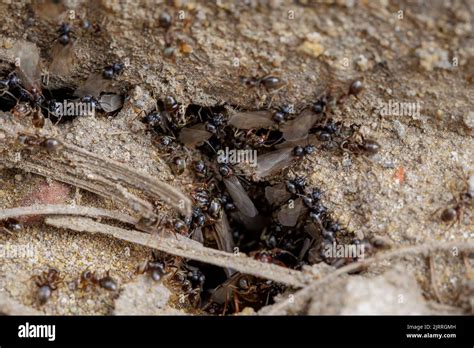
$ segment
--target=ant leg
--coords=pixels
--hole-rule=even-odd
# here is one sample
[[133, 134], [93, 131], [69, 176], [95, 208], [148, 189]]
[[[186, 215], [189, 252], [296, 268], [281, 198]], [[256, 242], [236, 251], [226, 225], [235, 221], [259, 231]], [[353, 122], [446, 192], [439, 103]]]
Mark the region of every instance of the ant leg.
[[240, 312], [240, 308], [239, 303], [238, 296], [236, 293], [233, 298], [234, 304], [234, 313], [238, 313]]
[[61, 114], [58, 119], [55, 123], [54, 125], [57, 126], [59, 124], [63, 117], [63, 115]]
[[145, 110], [141, 110], [134, 118], [133, 116], [133, 119], [129, 121], [128, 125], [129, 129], [132, 129], [132, 123], [139, 117], [140, 117], [142, 113], [146, 113]]
[[276, 96], [277, 95], [273, 94], [272, 95], [269, 102], [268, 107], [268, 108], [272, 108], [271, 107]]
[[456, 209], [456, 213], [458, 225], [459, 228], [461, 225], [461, 221], [462, 223], [464, 211], [461, 206], [458, 206]]
[[9, 230], [5, 227], [2, 227], [2, 231], [9, 235], [13, 235], [13, 232]]
[[11, 97], [15, 100], [16, 100], [16, 105], [20, 104], [19, 103], [19, 99], [17, 98], [11, 93], [7, 90], [2, 90], [4, 91], [1, 91], [0, 97], [1, 97], [6, 94], [7, 95]]
[[433, 213], [432, 212], [430, 216], [432, 217], [438, 213], [442, 208], [443, 207], [441, 207], [437, 208]]
[[224, 308], [222, 314], [223, 315], [225, 315], [227, 308], [229, 300], [229, 289], [227, 289], [226, 294], [226, 298], [224, 304]]
[[455, 219], [448, 225], [447, 229], [453, 228], [451, 227], [455, 224], [458, 219], [458, 213], [456, 213], [457, 218]]

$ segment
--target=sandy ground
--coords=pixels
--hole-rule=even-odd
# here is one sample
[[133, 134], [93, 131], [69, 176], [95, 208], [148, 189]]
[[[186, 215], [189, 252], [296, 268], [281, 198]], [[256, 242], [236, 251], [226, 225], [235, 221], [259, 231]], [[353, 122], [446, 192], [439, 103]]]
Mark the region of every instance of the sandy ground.
[[[130, 165], [188, 191], [193, 187], [188, 176], [174, 177], [160, 153], [152, 144], [152, 138], [137, 120], [129, 125], [140, 109], [150, 109], [150, 96], [174, 95], [180, 104], [215, 105], [225, 103], [246, 110], [291, 103], [298, 108], [315, 101], [318, 94], [331, 86], [341, 94], [354, 78], [363, 78], [365, 90], [358, 98], [351, 97], [335, 111], [334, 118], [347, 124], [356, 123], [363, 125], [363, 133], [381, 143], [382, 150], [370, 159], [362, 157], [345, 158], [328, 152], [316, 152], [294, 168], [295, 173], [308, 173], [308, 182], [326, 191], [325, 202], [337, 218], [358, 238], [378, 236], [391, 241], [394, 247], [433, 242], [472, 241], [474, 236], [473, 207], [466, 207], [462, 221], [448, 228], [434, 212], [447, 206], [453, 197], [450, 188], [456, 182], [455, 192], [461, 190], [463, 181], [474, 168], [473, 67], [467, 63], [474, 58], [474, 5], [467, 1], [442, 2], [366, 1], [249, 1], [248, 5], [219, 1], [215, 5], [183, 0], [167, 4], [109, 1], [99, 1], [94, 9], [83, 5], [66, 4], [64, 9], [72, 9], [92, 22], [100, 23], [102, 30], [98, 35], [78, 31], [74, 46], [74, 69], [66, 76], [52, 76], [51, 89], [62, 86], [75, 87], [94, 70], [114, 61], [129, 59], [130, 65], [120, 77], [118, 86], [130, 96], [120, 114], [114, 118], [79, 118], [58, 128], [64, 139], [92, 151]], [[109, 269], [123, 287], [132, 282], [141, 284], [134, 274], [134, 269], [150, 255], [148, 249], [97, 235], [92, 236], [40, 226], [26, 228], [12, 236], [0, 234], [1, 244], [31, 247], [36, 257], [0, 258], [0, 291], [22, 304], [49, 314], [105, 314], [114, 312], [116, 296], [101, 289], [85, 292], [73, 291], [69, 285], [88, 267], [103, 272]], [[470, 310], [460, 296], [467, 273], [461, 258], [451, 253], [434, 253], [433, 260], [437, 283], [435, 292], [426, 257], [408, 257], [374, 266], [365, 276], [369, 278], [399, 264], [416, 279], [424, 300], [435, 301], [464, 310]], [[48, 67], [51, 43], [60, 20], [48, 16], [55, 11], [31, 16], [32, 6], [16, 3], [0, 5], [3, 20], [0, 55], [4, 55], [15, 41], [22, 38], [35, 42], [41, 49], [44, 65]], [[0, 173], [0, 208], [15, 207], [44, 179], [15, 169], [3, 169]], [[31, 276], [45, 270], [49, 265], [60, 269], [66, 282], [45, 306], [39, 306], [34, 299], [35, 288]], [[269, 73], [279, 76], [287, 85], [275, 92], [242, 86], [238, 76], [263, 76]], [[68, 203], [120, 209], [124, 207], [73, 187], [68, 195]], [[165, 33], [157, 24], [160, 13], [166, 9], [175, 16], [171, 34], [175, 57], [164, 57]], [[419, 114], [381, 116], [381, 104], [391, 101], [419, 103]], [[156, 314], [173, 310], [156, 300]], [[147, 292], [154, 293], [154, 288], [140, 285]], [[121, 297], [120, 314], [126, 312]], [[127, 297], [135, 292], [127, 288]]]

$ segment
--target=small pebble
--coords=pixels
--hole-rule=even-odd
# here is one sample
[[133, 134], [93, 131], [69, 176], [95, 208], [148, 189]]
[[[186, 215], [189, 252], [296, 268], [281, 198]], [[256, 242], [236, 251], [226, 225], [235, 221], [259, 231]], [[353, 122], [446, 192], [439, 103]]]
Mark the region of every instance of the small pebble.
[[467, 127], [470, 129], [474, 129], [474, 111], [470, 111], [463, 115], [463, 121], [466, 127]]
[[385, 160], [387, 161], [383, 161], [382, 166], [385, 168], [394, 169], [395, 167], [395, 165], [393, 161], [391, 160]]
[[395, 120], [393, 121], [393, 125], [398, 137], [401, 139], [404, 139], [406, 134], [406, 131], [404, 125], [400, 122], [401, 121]]
[[312, 42], [308, 41], [304, 41], [298, 48], [299, 51], [311, 56], [315, 58], [319, 57], [324, 51], [324, 46], [319, 43]]
[[186, 43], [182, 43], [180, 46], [180, 51], [183, 53], [188, 54], [193, 52], [193, 49], [191, 45], [190, 47], [190, 45]]
[[8, 38], [4, 40], [3, 45], [5, 49], [9, 49], [13, 47], [13, 44], [11, 39]]
[[357, 66], [360, 71], [366, 71], [368, 68], [368, 62], [367, 58], [363, 55], [359, 55], [355, 60], [355, 62]]
[[352, 165], [352, 161], [350, 157], [347, 157], [343, 159], [342, 162], [343, 167], [350, 167]]

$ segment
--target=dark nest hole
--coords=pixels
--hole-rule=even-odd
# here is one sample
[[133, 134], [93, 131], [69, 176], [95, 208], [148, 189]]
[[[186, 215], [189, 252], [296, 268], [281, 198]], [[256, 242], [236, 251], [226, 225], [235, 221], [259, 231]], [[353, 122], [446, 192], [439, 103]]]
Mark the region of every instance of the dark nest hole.
[[[95, 113], [107, 114], [112, 116], [116, 114], [121, 110], [122, 106], [117, 107], [112, 111], [108, 112], [102, 107], [108, 105], [107, 101], [102, 101], [102, 94], [97, 98], [86, 96], [81, 98], [75, 95], [75, 89], [68, 87], [61, 87], [52, 89], [42, 86], [41, 90], [35, 93], [33, 90], [26, 89], [22, 84], [21, 80], [18, 79], [18, 83], [10, 83], [11, 79], [17, 77], [14, 72], [9, 73], [3, 72], [0, 81], [0, 110], [5, 112], [12, 111], [18, 104], [25, 103], [30, 106], [32, 111], [39, 110], [36, 117], [48, 118], [55, 124], [69, 122], [80, 116], [84, 116], [78, 108], [74, 109], [79, 112], [73, 114], [61, 115], [58, 111], [58, 104], [63, 104], [66, 111], [66, 104], [73, 105], [83, 105], [90, 104]], [[123, 104], [123, 96], [118, 96], [121, 98]]]
[[[234, 196], [229, 192], [225, 177], [217, 160], [217, 151], [226, 149], [257, 150], [259, 156], [275, 150], [275, 145], [285, 143], [280, 131], [260, 128], [245, 132], [239, 131], [228, 124], [228, 114], [225, 106], [205, 107], [190, 105], [182, 113], [169, 107], [169, 103], [158, 101], [158, 108], [142, 119], [157, 136], [160, 149], [170, 155], [170, 166], [177, 175], [184, 173], [185, 168], [190, 168], [195, 174], [195, 188], [192, 194], [195, 203], [192, 217], [188, 219], [181, 217], [174, 219], [175, 232], [185, 234], [209, 247], [224, 249], [223, 245], [232, 245], [230, 252], [242, 252], [262, 262], [272, 263], [284, 267], [295, 269], [321, 262], [345, 264], [356, 260], [339, 260], [326, 257], [322, 252], [323, 248], [334, 243], [361, 243], [352, 239], [349, 232], [332, 218], [330, 213], [321, 200], [323, 193], [316, 187], [309, 187], [304, 177], [294, 176], [287, 168], [269, 180], [255, 181], [239, 173], [232, 165], [226, 164], [240, 183], [242, 194], [248, 196], [258, 212], [256, 217], [244, 217]], [[177, 280], [182, 284], [181, 291], [190, 294], [191, 302], [194, 306], [211, 314], [234, 313], [251, 306], [255, 310], [273, 303], [274, 296], [285, 291], [285, 286], [276, 282], [250, 276], [192, 261], [183, 267], [185, 276]], [[182, 150], [184, 146], [178, 140], [183, 129], [200, 125], [209, 132], [207, 139], [193, 149]], [[292, 224], [281, 223], [279, 214], [283, 206], [298, 201], [300, 211], [297, 221]], [[269, 186], [278, 190], [283, 197], [279, 202], [270, 202], [265, 193]], [[328, 131], [334, 133], [338, 125], [326, 122], [313, 128], [311, 133]], [[227, 236], [219, 236], [217, 225], [222, 217], [225, 213], [229, 231]], [[264, 141], [254, 141], [264, 136]], [[181, 160], [186, 165], [178, 166]], [[298, 161], [295, 155], [293, 164]]]

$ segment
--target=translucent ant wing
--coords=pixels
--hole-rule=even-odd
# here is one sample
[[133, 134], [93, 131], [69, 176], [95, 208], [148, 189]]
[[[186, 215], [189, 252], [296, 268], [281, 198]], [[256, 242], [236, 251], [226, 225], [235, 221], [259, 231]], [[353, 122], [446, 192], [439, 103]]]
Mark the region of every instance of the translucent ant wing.
[[222, 250], [228, 252], [232, 252], [234, 247], [234, 243], [230, 227], [229, 222], [224, 211], [220, 220], [215, 223], [216, 238], [219, 250]]
[[303, 245], [300, 252], [298, 256], [298, 262], [302, 261], [310, 249], [313, 243], [312, 242], [310, 238], [305, 238]]
[[188, 147], [193, 148], [203, 143], [213, 135], [211, 133], [205, 130], [205, 126], [203, 124], [199, 124], [194, 126], [188, 127], [181, 129], [179, 136], [179, 141]]
[[249, 112], [242, 112], [236, 113], [230, 116], [229, 120], [229, 124], [239, 129], [254, 129], [267, 128], [271, 128], [275, 123], [272, 118], [272, 113], [268, 111], [253, 111]]
[[102, 75], [98, 73], [95, 73], [90, 75], [86, 81], [80, 86], [79, 86], [74, 93], [75, 96], [82, 97], [87, 96], [91, 96], [99, 98], [100, 94], [109, 90], [112, 85], [112, 80], [104, 79]]
[[258, 213], [257, 209], [240, 182], [236, 176], [232, 176], [228, 178], [224, 178], [223, 180], [228, 192], [232, 198], [236, 206], [241, 213], [249, 217], [255, 217]]
[[215, 288], [212, 293], [211, 297], [213, 302], [220, 304], [223, 304], [231, 300], [233, 295], [233, 289], [238, 287], [238, 282], [243, 276], [241, 273], [237, 272], [223, 283]]
[[288, 148], [293, 148], [297, 146], [303, 146], [303, 147], [310, 144], [316, 144], [320, 142], [318, 138], [315, 134], [311, 134], [306, 137], [300, 139], [288, 141], [286, 141], [280, 144], [275, 145], [275, 148], [279, 149]]
[[191, 239], [199, 243], [203, 244], [204, 242], [204, 238], [202, 230], [199, 226], [198, 228], [194, 229], [193, 233], [192, 234]]
[[313, 223], [309, 223], [304, 226], [304, 230], [310, 237], [315, 238], [320, 238], [321, 234], [320, 229]]
[[51, 50], [51, 54], [52, 60], [48, 70], [52, 74], [62, 76], [68, 76], [72, 70], [74, 62], [75, 53], [74, 52], [74, 43], [70, 43], [66, 45], [63, 45], [56, 41]]
[[292, 227], [296, 225], [300, 216], [306, 211], [305, 207], [301, 198], [299, 198], [294, 201], [283, 205], [278, 213], [278, 221], [284, 226]]
[[40, 54], [38, 47], [33, 43], [21, 40], [16, 42], [11, 51], [15, 60], [15, 64], [17, 65], [16, 71], [26, 89], [30, 90], [33, 88], [40, 90], [41, 84]]
[[257, 167], [255, 171], [255, 178], [258, 180], [276, 174], [281, 170], [291, 164], [291, 162], [293, 159], [292, 153], [293, 149], [291, 148], [285, 148], [279, 150], [273, 151], [265, 154], [258, 157], [258, 162]]
[[280, 183], [273, 186], [268, 185], [270, 186], [265, 187], [265, 196], [268, 202], [273, 205], [280, 205], [287, 201], [287, 200], [291, 198], [291, 193], [287, 191], [286, 186], [285, 184], [281, 183]]
[[317, 120], [316, 116], [310, 109], [306, 109], [296, 118], [285, 123], [279, 130], [283, 132], [283, 137], [288, 141], [295, 140], [307, 137], [309, 131], [314, 124]]
[[113, 112], [122, 108], [123, 104], [123, 98], [121, 95], [111, 94], [105, 94], [100, 97], [99, 102], [100, 105], [103, 110], [108, 113]]

